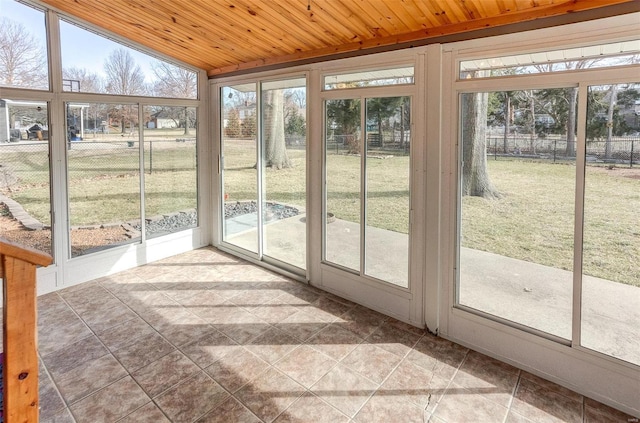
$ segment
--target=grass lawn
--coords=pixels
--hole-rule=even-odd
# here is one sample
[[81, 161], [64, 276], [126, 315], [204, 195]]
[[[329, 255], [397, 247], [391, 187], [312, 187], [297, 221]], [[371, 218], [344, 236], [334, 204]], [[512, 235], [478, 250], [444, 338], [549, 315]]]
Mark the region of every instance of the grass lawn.
[[[462, 201], [462, 245], [468, 247], [567, 270], [573, 269], [575, 166], [567, 164], [503, 160], [488, 162], [490, 178], [502, 195], [498, 200], [487, 200], [476, 197], [465, 197]], [[584, 273], [602, 278], [640, 286], [640, 275], [638, 271], [640, 256], [640, 228], [638, 214], [640, 207], [640, 179], [630, 178], [628, 172], [588, 166], [586, 173], [584, 246]]]
[[[139, 160], [137, 145], [133, 147], [124, 147], [125, 143], [114, 144], [111, 148], [90, 148], [92, 143], [84, 143], [81, 150], [75, 142], [69, 153], [69, 189], [71, 226], [79, 226], [118, 222], [140, 219], [140, 186], [138, 166]], [[154, 142], [152, 173], [150, 167], [149, 150], [145, 148], [145, 209], [148, 216], [195, 208], [197, 203], [195, 144], [177, 144], [173, 141], [164, 143]], [[2, 154], [2, 163], [10, 163], [14, 175], [21, 181], [12, 185], [11, 197], [18, 202], [33, 216], [44, 223], [49, 223], [49, 175], [46, 150], [39, 150]]]
[[[462, 199], [462, 246], [568, 270], [573, 268], [575, 165], [509, 160], [489, 160], [489, 175], [503, 197], [494, 201], [469, 196]], [[585, 203], [584, 270], [589, 275], [640, 286], [640, 218], [640, 169], [633, 174], [623, 169], [588, 167]], [[138, 149], [121, 147], [102, 151], [70, 151], [69, 170], [72, 226], [107, 223], [139, 218]], [[146, 157], [145, 188], [146, 212], [148, 216], [196, 207], [195, 152], [187, 145], [166, 142], [167, 148], [161, 148], [162, 143], [153, 144], [153, 172], [149, 173], [149, 157]], [[367, 168], [368, 184], [367, 208], [369, 225], [407, 234], [409, 156], [396, 156], [388, 159], [369, 159]], [[0, 177], [9, 178], [5, 172], [7, 162], [20, 182], [11, 185], [12, 191], [7, 193], [43, 223], [49, 223], [49, 187], [46, 149], [23, 154], [2, 152]], [[359, 222], [360, 157], [330, 154], [327, 163], [328, 210], [340, 219]], [[228, 201], [256, 200], [255, 150], [250, 142], [234, 140], [225, 144], [225, 193]], [[295, 167], [282, 170], [265, 169], [265, 190], [269, 201], [305, 206], [305, 150], [288, 150]]]

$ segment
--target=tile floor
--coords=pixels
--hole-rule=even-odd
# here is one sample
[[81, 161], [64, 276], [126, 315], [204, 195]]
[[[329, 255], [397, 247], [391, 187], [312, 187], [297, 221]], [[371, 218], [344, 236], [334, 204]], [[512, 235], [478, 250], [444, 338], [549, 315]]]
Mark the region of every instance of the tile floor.
[[40, 297], [39, 302], [39, 352], [41, 359], [41, 422], [226, 422], [450, 422], [629, 422], [633, 418], [552, 383], [332, 295], [285, 278], [208, 247]]

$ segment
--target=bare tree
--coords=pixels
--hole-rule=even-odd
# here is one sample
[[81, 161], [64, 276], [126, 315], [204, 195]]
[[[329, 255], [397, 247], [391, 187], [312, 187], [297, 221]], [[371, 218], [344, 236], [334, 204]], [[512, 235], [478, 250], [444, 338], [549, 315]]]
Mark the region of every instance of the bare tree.
[[[197, 85], [197, 76], [196, 72], [164, 62], [158, 61], [151, 65], [157, 80], [153, 85], [154, 94], [161, 97], [180, 98], [198, 98]], [[189, 135], [189, 122], [195, 120], [195, 108], [167, 108], [166, 112], [167, 116], [179, 122], [179, 126], [184, 128], [184, 135]]]
[[134, 59], [126, 49], [122, 48], [118, 48], [112, 52], [105, 61], [104, 68], [106, 75], [106, 92], [110, 94], [123, 95], [144, 95], [146, 92], [145, 79], [144, 74], [139, 65], [136, 64]]
[[79, 83], [79, 92], [99, 93], [103, 92], [104, 83], [102, 77], [98, 74], [83, 68], [70, 67], [70, 68], [63, 68], [63, 79], [67, 80], [78, 81]]
[[47, 57], [45, 48], [23, 25], [3, 16], [0, 20], [0, 86], [39, 88], [47, 89], [48, 85], [47, 70]]
[[[121, 95], [144, 95], [147, 91], [144, 79], [144, 75], [139, 65], [138, 66], [129, 52], [123, 48], [118, 48], [111, 53], [105, 61], [104, 68], [106, 75], [106, 81], [105, 88], [107, 93]], [[121, 131], [124, 135], [127, 126], [127, 122], [132, 122], [137, 120], [137, 108], [126, 106], [116, 106], [111, 109], [110, 114], [116, 114], [120, 122]], [[135, 116], [132, 114], [135, 109]]]
[[155, 94], [162, 97], [181, 98], [188, 98], [192, 99], [197, 98], [197, 74], [187, 69], [169, 64], [169, 63], [158, 61], [151, 65], [157, 80], [153, 86]]
[[612, 140], [614, 125], [614, 113], [616, 105], [618, 93], [619, 85], [613, 83], [609, 89], [607, 115], [607, 119], [606, 123], [607, 129], [607, 135], [605, 143], [605, 158], [609, 160], [612, 156]]

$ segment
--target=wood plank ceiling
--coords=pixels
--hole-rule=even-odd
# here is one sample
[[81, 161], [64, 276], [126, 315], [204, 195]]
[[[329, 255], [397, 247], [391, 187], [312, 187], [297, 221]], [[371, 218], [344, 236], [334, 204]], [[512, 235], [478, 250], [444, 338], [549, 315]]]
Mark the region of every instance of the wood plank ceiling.
[[636, 0], [108, 0], [42, 0], [47, 4], [66, 14], [76, 17], [166, 55], [208, 71], [210, 76], [274, 65], [331, 56], [337, 54], [418, 41], [430, 38], [588, 10], [623, 3], [632, 3]]

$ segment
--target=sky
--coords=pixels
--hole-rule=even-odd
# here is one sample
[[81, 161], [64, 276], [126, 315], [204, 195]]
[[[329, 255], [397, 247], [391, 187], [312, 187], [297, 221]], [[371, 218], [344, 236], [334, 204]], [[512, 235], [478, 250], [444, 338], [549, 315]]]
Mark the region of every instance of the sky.
[[[90, 71], [104, 76], [103, 64], [109, 53], [121, 45], [71, 24], [67, 22], [61, 21], [61, 42], [63, 67], [69, 67], [84, 68]], [[41, 41], [42, 45], [46, 46], [46, 35], [44, 13], [19, 3], [13, 0], [0, 0], [0, 16], [19, 22], [37, 39]], [[147, 82], [151, 82], [154, 78], [151, 65], [156, 59], [130, 48], [127, 48], [138, 65], [142, 68]]]

